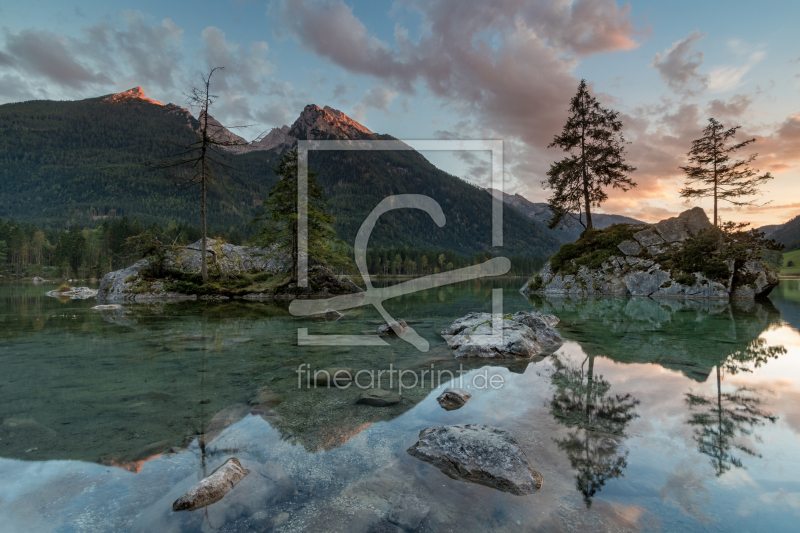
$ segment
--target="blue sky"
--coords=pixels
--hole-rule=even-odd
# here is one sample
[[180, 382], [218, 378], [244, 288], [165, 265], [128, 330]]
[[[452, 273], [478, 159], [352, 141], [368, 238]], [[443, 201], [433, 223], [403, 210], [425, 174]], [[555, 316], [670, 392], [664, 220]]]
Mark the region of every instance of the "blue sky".
[[[772, 201], [768, 206], [722, 211], [722, 217], [761, 224], [786, 221], [800, 212], [800, 43], [798, 2], [639, 1], [624, 5], [613, 0], [544, 1], [500, 0], [399, 0], [394, 2], [319, 0], [172, 2], [143, 0], [135, 3], [37, 1], [0, 6], [0, 103], [34, 99], [78, 99], [121, 91], [139, 85], [154, 100], [184, 104], [183, 95], [209, 67], [224, 64], [227, 72], [216, 81], [220, 98], [214, 115], [226, 124], [256, 124], [242, 134], [249, 139], [266, 129], [292, 123], [306, 103], [338, 108], [374, 131], [408, 139], [463, 138], [504, 139], [506, 154], [506, 189], [540, 201], [548, 196], [540, 184], [551, 162], [563, 155], [546, 147], [565, 120], [568, 102], [581, 78], [586, 78], [603, 103], [621, 112], [638, 187], [625, 195], [614, 191], [603, 209], [654, 221], [689, 207], [676, 194], [682, 183], [678, 166], [710, 115], [729, 126], [741, 125], [740, 139], [755, 137], [756, 166], [775, 175], [760, 203]], [[444, 169], [482, 185], [489, 183], [485, 156], [426, 154]]]

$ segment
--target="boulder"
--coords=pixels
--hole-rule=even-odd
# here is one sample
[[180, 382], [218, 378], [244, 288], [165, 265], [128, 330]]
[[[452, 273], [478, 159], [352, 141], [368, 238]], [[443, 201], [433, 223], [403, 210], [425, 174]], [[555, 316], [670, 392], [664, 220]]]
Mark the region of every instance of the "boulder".
[[87, 287], [71, 287], [68, 291], [57, 290], [46, 292], [46, 296], [60, 298], [68, 298], [74, 300], [82, 300], [94, 297], [98, 294], [98, 290], [91, 289]]
[[478, 424], [428, 427], [420, 432], [419, 441], [406, 451], [411, 455], [431, 464], [453, 479], [480, 484], [517, 495], [530, 494], [540, 489], [543, 483], [543, 478], [533, 467], [514, 437], [506, 431], [494, 427]]
[[699, 207], [695, 207], [680, 214], [678, 218], [682, 220], [687, 230], [691, 236], [695, 236], [700, 231], [713, 225], [703, 209]]
[[341, 386], [353, 381], [355, 374], [353, 369], [349, 368], [336, 368], [327, 368], [313, 371], [313, 375], [316, 386]]
[[659, 234], [655, 232], [653, 228], [644, 230], [640, 231], [634, 234], [633, 237], [641, 246], [647, 247], [657, 245], [662, 245], [666, 242]]
[[751, 260], [746, 262], [737, 272], [732, 298], [737, 299], [752, 299], [766, 297], [780, 282], [778, 276], [773, 272], [767, 269], [760, 260]]
[[367, 389], [355, 403], [379, 407], [389, 406], [397, 404], [402, 401], [402, 396], [394, 392], [381, 389]]
[[225, 495], [229, 491], [251, 471], [242, 467], [238, 459], [234, 457], [227, 461], [208, 476], [195, 485], [174, 502], [172, 507], [173, 511], [190, 511], [210, 505], [222, 499]]
[[423, 520], [428, 514], [430, 510], [429, 506], [418, 499], [415, 495], [409, 494], [400, 494], [393, 500], [391, 509], [388, 515], [388, 521], [407, 531], [412, 531], [418, 528]]
[[449, 411], [459, 409], [466, 404], [471, 396], [471, 394], [461, 389], [455, 388], [446, 388], [441, 395], [436, 398], [441, 407]]
[[626, 240], [618, 245], [619, 250], [623, 252], [626, 255], [638, 255], [641, 251], [641, 247], [639, 243], [635, 241]]
[[689, 231], [686, 225], [686, 220], [679, 217], [673, 217], [659, 222], [655, 225], [655, 229], [664, 240], [665, 242], [670, 243], [683, 241], [690, 237]]
[[398, 319], [388, 324], [381, 325], [377, 330], [378, 334], [385, 335], [403, 336], [407, 332], [409, 328], [408, 324], [402, 319]]
[[[441, 332], [454, 352], [455, 359], [483, 358], [492, 359], [529, 359], [535, 356], [554, 352], [564, 343], [560, 335], [550, 324], [557, 324], [558, 318], [546, 316], [535, 310], [532, 312], [519, 312], [513, 315], [495, 315], [473, 312], [457, 320], [450, 326]], [[495, 320], [500, 321], [498, 335], [494, 334], [493, 324]]]
[[337, 310], [331, 309], [327, 309], [318, 316], [323, 319], [324, 317], [325, 321], [337, 321], [345, 315]]

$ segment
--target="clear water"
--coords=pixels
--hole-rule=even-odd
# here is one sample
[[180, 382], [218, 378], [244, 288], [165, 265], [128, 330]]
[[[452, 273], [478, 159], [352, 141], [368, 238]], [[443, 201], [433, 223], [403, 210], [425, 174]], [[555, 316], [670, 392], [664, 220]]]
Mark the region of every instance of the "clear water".
[[[756, 303], [605, 298], [584, 300], [524, 298], [516, 291], [523, 281], [502, 280], [436, 289], [385, 302], [392, 316], [404, 318], [432, 344], [426, 354], [395, 338], [388, 347], [298, 347], [297, 327], [307, 327], [310, 334], [360, 334], [376, 328], [381, 318], [373, 309], [353, 310], [338, 322], [291, 317], [285, 303], [197, 302], [127, 306], [117, 311], [93, 311], [94, 300], [63, 302], [43, 296], [48, 286], [0, 284], [0, 531], [342, 531], [391, 530], [383, 520], [397, 494], [414, 494], [431, 507], [419, 531], [794, 531], [800, 512], [800, 293], [797, 280], [785, 280], [768, 301]], [[449, 382], [404, 390], [402, 403], [387, 408], [355, 404], [361, 390], [298, 387], [297, 367], [362, 369], [459, 370], [438, 331], [469, 311], [490, 311], [492, 288], [504, 288], [504, 313], [535, 307], [562, 318], [558, 329], [567, 341], [555, 355], [516, 366], [465, 366], [462, 385], [474, 395], [463, 409], [447, 412], [434, 399]], [[511, 431], [546, 482], [534, 495], [518, 496], [452, 479], [405, 453], [426, 426], [479, 422]], [[252, 466], [267, 465], [273, 478], [251, 474], [219, 502], [199, 511], [173, 513], [170, 506], [177, 497], [233, 454]], [[503, 377], [501, 388], [484, 387], [480, 375]], [[265, 393], [259, 406], [247, 404], [260, 391]]]

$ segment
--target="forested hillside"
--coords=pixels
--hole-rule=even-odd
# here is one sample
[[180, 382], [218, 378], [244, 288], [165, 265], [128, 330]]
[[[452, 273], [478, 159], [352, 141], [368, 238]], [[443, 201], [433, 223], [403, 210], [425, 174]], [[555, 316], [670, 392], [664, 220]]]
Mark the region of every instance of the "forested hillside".
[[[141, 225], [199, 224], [198, 192], [192, 189], [180, 192], [158, 171], [143, 166], [192, 140], [191, 118], [177, 106], [163, 106], [142, 102], [109, 103], [98, 98], [73, 102], [34, 101], [0, 106], [0, 217], [51, 229], [90, 228], [115, 217], [137, 218]], [[491, 199], [480, 189], [435, 167], [417, 152], [317, 152], [310, 155], [310, 167], [317, 172], [336, 221], [334, 228], [349, 245], [365, 217], [386, 195], [408, 193], [426, 194], [440, 202], [448, 221], [443, 228], [436, 227], [427, 214], [406, 210], [383, 215], [371, 237], [370, 246], [383, 248], [448, 249], [466, 257], [491, 250]], [[280, 154], [273, 150], [231, 156], [231, 165], [238, 170], [216, 169], [217, 182], [209, 188], [209, 227], [248, 238], [253, 229], [248, 224], [276, 178], [272, 171]], [[506, 205], [504, 220], [504, 248], [495, 251], [509, 256], [546, 257], [555, 252], [563, 242], [557, 235]]]

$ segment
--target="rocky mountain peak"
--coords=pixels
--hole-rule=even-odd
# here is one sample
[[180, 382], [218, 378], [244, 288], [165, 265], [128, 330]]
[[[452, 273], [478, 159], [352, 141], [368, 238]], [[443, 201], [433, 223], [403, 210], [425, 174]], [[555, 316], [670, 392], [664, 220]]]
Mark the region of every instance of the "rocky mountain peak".
[[102, 101], [113, 103], [148, 103], [163, 106], [165, 105], [161, 102], [146, 97], [144, 90], [139, 86], [129, 89], [129, 90], [108, 95], [102, 98]]
[[373, 132], [340, 111], [327, 106], [323, 108], [313, 104], [308, 104], [290, 129], [288, 134], [298, 139], [319, 140], [329, 139], [333, 137], [340, 139], [355, 140], [371, 136]]

